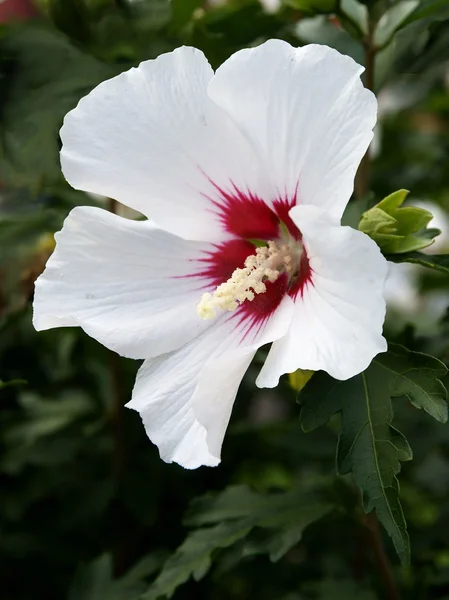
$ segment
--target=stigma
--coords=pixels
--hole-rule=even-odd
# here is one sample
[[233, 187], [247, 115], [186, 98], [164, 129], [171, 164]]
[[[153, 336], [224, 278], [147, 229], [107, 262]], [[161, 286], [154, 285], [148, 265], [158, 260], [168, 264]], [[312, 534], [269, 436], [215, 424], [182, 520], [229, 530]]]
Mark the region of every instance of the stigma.
[[263, 294], [266, 290], [266, 281], [273, 283], [285, 272], [290, 279], [293, 275], [302, 253], [302, 247], [297, 241], [293, 245], [273, 241], [269, 241], [266, 246], [258, 247], [255, 253], [247, 257], [242, 268], [235, 269], [230, 278], [218, 286], [213, 293], [204, 293], [197, 307], [197, 315], [204, 320], [212, 319], [217, 315], [217, 311], [235, 311], [245, 300], [250, 302], [259, 294]]

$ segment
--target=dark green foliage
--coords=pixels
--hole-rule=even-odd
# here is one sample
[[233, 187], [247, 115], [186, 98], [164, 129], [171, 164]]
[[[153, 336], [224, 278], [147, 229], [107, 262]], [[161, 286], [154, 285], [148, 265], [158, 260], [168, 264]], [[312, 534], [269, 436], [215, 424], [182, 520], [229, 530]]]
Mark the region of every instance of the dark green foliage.
[[399, 484], [396, 477], [400, 470], [400, 461], [412, 460], [412, 452], [406, 438], [392, 426], [393, 412], [391, 398], [405, 395], [417, 408], [423, 408], [438, 421], [447, 422], [446, 390], [439, 378], [448, 373], [445, 365], [433, 357], [407, 350], [401, 346], [392, 344], [387, 353], [379, 355], [365, 372], [347, 381], [340, 382], [323, 373], [316, 373], [300, 395], [302, 425], [305, 431], [310, 431], [324, 424], [337, 412], [341, 414], [341, 428], [337, 451], [337, 468], [341, 475], [352, 473], [355, 482], [362, 491], [365, 511], [376, 510], [377, 516], [388, 532], [403, 563], [408, 565], [410, 558], [409, 542], [404, 516], [399, 500]]
[[135, 600], [141, 598], [146, 586], [141, 581], [155, 572], [161, 564], [162, 555], [155, 553], [144, 558], [140, 561], [122, 577], [114, 580], [113, 571], [113, 561], [111, 555], [103, 555], [90, 564], [80, 568], [76, 575], [69, 592], [68, 600]]
[[19, 187], [29, 186], [34, 192], [41, 192], [44, 186], [60, 181], [62, 177], [58, 159], [59, 145], [58, 132], [65, 114], [76, 105], [79, 99], [101, 81], [115, 74], [114, 69], [98, 61], [93, 57], [81, 51], [60, 33], [52, 29], [36, 26], [16, 27], [8, 31], [1, 42], [2, 54], [5, 58], [6, 75], [2, 88], [7, 92], [2, 106], [1, 151], [2, 159], [0, 177], [3, 182]]
[[[210, 569], [213, 552], [233, 545], [244, 539], [244, 544], [240, 545], [239, 552], [246, 557], [256, 554], [268, 554], [272, 562], [276, 562], [301, 540], [304, 529], [331, 511], [332, 505], [310, 494], [305, 495], [301, 485], [289, 492], [261, 496], [253, 492], [246, 486], [238, 486], [229, 488], [217, 496], [202, 498], [194, 502], [187, 519], [187, 524], [199, 526], [210, 525], [192, 532], [174, 554], [164, 565], [162, 571], [143, 599], [148, 600], [157, 600], [160, 596], [171, 597], [176, 588], [191, 576], [197, 581], [203, 578]], [[264, 539], [256, 542], [247, 538], [254, 528], [269, 529]]]

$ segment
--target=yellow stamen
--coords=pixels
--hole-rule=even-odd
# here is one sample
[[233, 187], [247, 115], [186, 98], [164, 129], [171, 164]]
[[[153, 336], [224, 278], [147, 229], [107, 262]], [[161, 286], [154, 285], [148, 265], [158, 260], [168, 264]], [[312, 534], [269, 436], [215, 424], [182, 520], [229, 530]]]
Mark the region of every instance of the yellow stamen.
[[279, 278], [282, 269], [291, 272], [292, 257], [288, 245], [279, 246], [273, 241], [269, 241], [267, 246], [257, 248], [255, 254], [247, 257], [243, 268], [237, 268], [229, 279], [217, 287], [213, 294], [205, 293], [197, 306], [197, 313], [200, 318], [207, 320], [216, 317], [216, 309], [234, 311], [242, 302], [254, 300], [255, 295], [266, 292], [265, 280], [273, 283]]

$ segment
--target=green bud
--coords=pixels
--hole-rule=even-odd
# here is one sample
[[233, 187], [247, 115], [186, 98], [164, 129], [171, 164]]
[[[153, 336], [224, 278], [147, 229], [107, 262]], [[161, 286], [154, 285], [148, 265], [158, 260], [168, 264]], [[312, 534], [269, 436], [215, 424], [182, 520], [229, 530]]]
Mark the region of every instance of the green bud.
[[288, 374], [289, 383], [292, 388], [298, 392], [302, 390], [307, 383], [315, 372], [315, 371], [306, 370], [298, 369], [297, 371]]
[[435, 229], [427, 229], [428, 223], [432, 220], [433, 216], [430, 212], [424, 209], [411, 206], [401, 207], [410, 191], [402, 189], [395, 192], [385, 198], [374, 207], [362, 214], [359, 224], [358, 229], [372, 238], [385, 254], [395, 254], [409, 252], [415, 250], [420, 250], [433, 244], [435, 235], [439, 235], [440, 231]]

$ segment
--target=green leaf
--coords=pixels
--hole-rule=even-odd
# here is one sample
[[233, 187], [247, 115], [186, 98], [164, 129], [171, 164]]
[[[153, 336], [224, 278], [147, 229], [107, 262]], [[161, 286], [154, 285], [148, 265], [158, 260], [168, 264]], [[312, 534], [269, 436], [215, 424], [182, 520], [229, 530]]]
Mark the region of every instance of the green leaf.
[[63, 212], [50, 209], [41, 208], [41, 210], [37, 210], [26, 214], [21, 214], [11, 217], [0, 219], [0, 242], [5, 251], [4, 257], [17, 253], [19, 247], [23, 247], [25, 243], [32, 245], [44, 234], [55, 231], [61, 228], [65, 216]]
[[391, 403], [389, 382], [382, 367], [374, 361], [364, 373], [346, 381], [337, 381], [324, 373], [317, 373], [301, 393], [300, 400], [302, 404], [301, 417], [303, 429], [309, 431], [325, 423], [337, 412], [341, 412], [341, 428], [337, 451], [337, 466], [341, 474], [352, 473], [355, 482], [362, 491], [364, 508], [367, 513], [374, 509], [379, 519], [392, 539], [397, 552], [403, 564], [408, 564], [410, 559], [409, 541], [404, 517], [399, 499], [399, 485], [396, 476], [400, 470], [400, 461], [412, 459], [412, 453], [405, 438], [391, 426], [393, 414]]
[[90, 398], [80, 392], [67, 393], [56, 400], [43, 399], [36, 394], [28, 392], [20, 396], [19, 402], [23, 410], [24, 416], [22, 420], [9, 428], [5, 435], [5, 440], [12, 445], [30, 445], [34, 443], [40, 438], [52, 435], [68, 426], [75, 421], [91, 413], [93, 408]]
[[154, 553], [143, 558], [122, 577], [118, 579], [114, 579], [113, 575], [112, 560], [110, 555], [103, 555], [92, 562], [78, 569], [69, 593], [68, 600], [138, 600], [146, 587], [144, 580], [154, 574], [161, 565], [163, 554]]
[[231, 486], [218, 494], [207, 495], [194, 499], [191, 504], [183, 523], [189, 526], [197, 526], [214, 524], [224, 521], [242, 518], [250, 516], [254, 510], [259, 511], [263, 510], [266, 504], [266, 497], [258, 494], [245, 485], [240, 485], [236, 486]]
[[12, 65], [1, 88], [7, 90], [2, 100], [0, 150], [1, 161], [0, 170], [0, 180], [11, 185], [28, 187], [37, 193], [45, 183], [56, 183], [62, 179], [59, 161], [59, 132], [64, 115], [76, 105], [79, 99], [90, 91], [95, 85], [115, 74], [115, 70], [81, 51], [59, 32], [34, 25], [24, 25], [10, 28], [1, 43], [1, 63]]
[[389, 44], [393, 38], [396, 31], [405, 23], [407, 19], [419, 5], [419, 0], [404, 0], [389, 8], [382, 16], [377, 24], [374, 34], [374, 43], [378, 48], [382, 48]]
[[133, 2], [129, 4], [129, 9], [130, 13], [133, 18], [135, 27], [144, 31], [156, 31], [161, 29], [167, 25], [170, 21], [172, 16], [172, 0], [140, 0], [137, 2]]
[[48, 0], [47, 5], [48, 14], [57, 28], [73, 38], [84, 42], [88, 41], [90, 36], [88, 14], [83, 0]]
[[356, 0], [341, 0], [340, 5], [340, 10], [338, 14], [344, 25], [344, 17], [356, 28], [360, 36], [368, 33], [368, 8]]
[[212, 562], [212, 554], [216, 549], [229, 547], [247, 535], [251, 529], [251, 525], [239, 520], [234, 522], [228, 522], [209, 528], [197, 530], [188, 535], [185, 541], [165, 563], [161, 572], [147, 593], [142, 596], [142, 600], [157, 600], [160, 596], [170, 598], [178, 587], [192, 577], [198, 581], [208, 572]]
[[341, 413], [341, 429], [337, 451], [337, 463], [340, 474], [351, 473], [363, 494], [365, 511], [369, 512], [374, 509], [379, 519], [391, 537], [402, 562], [407, 565], [409, 558], [409, 544], [405, 521], [399, 499], [399, 484], [396, 477], [400, 470], [400, 462], [412, 459], [412, 453], [405, 437], [391, 425], [393, 414], [391, 397], [406, 396], [414, 406], [424, 410], [440, 422], [446, 422], [448, 417], [447, 402], [447, 392], [440, 379], [448, 372], [446, 366], [436, 358], [422, 353], [412, 352], [399, 345], [390, 344], [388, 352], [378, 355], [365, 372], [347, 381], [337, 381], [320, 372], [308, 383], [300, 395], [302, 428], [306, 431], [310, 431], [324, 424], [337, 412]]
[[408, 263], [417, 264], [443, 273], [447, 275], [449, 274], [449, 254], [433, 255], [429, 255], [418, 252], [408, 252], [410, 253], [386, 255], [387, 260], [397, 263]]
[[196, 9], [201, 7], [203, 3], [203, 0], [172, 0], [171, 5], [172, 16], [171, 21], [171, 27], [176, 30], [180, 29], [184, 26], [190, 21], [195, 10]]
[[284, 4], [290, 6], [295, 9], [308, 14], [325, 14], [330, 13], [334, 11], [337, 5], [337, 0], [284, 0]]
[[448, 421], [447, 391], [441, 380], [447, 373], [447, 367], [438, 359], [426, 354], [410, 351], [404, 347], [396, 344], [390, 344], [388, 352], [380, 355], [375, 359], [376, 363], [385, 369], [390, 385], [390, 392], [393, 397], [405, 395], [415, 407], [422, 409], [438, 421], [444, 423]]
[[171, 597], [177, 587], [193, 576], [197, 581], [207, 573], [211, 565], [213, 553], [217, 550], [228, 547], [247, 537], [254, 528], [262, 528], [268, 532], [263, 543], [248, 544], [246, 554], [268, 553], [272, 561], [277, 561], [301, 539], [304, 529], [331, 511], [333, 507], [330, 503], [322, 501], [319, 496], [304, 491], [304, 486], [298, 486], [286, 493], [257, 494], [244, 485], [231, 487], [216, 495], [210, 495], [197, 499], [192, 503], [186, 519], [188, 526], [202, 527], [190, 533], [184, 542], [165, 564], [160, 574], [142, 600], [155, 600], [161, 596]]
[[69, 594], [69, 600], [100, 600], [101, 597], [105, 598], [112, 579], [112, 561], [110, 555], [104, 555], [80, 570], [77, 574]]
[[363, 50], [359, 43], [350, 36], [347, 31], [330, 23], [327, 17], [320, 15], [310, 18], [300, 19], [295, 28], [296, 35], [305, 43], [324, 43], [351, 57], [359, 63], [363, 63]]
[[403, 25], [407, 25], [420, 20], [445, 20], [449, 15], [449, 6], [447, 0], [424, 0], [419, 3], [419, 7], [408, 17]]
[[13, 379], [15, 380], [4, 381], [0, 380], [0, 391], [6, 388], [24, 385], [28, 384], [26, 380], [18, 379]]
[[358, 228], [372, 238], [379, 246], [383, 252], [389, 254], [404, 253], [424, 248], [434, 243], [430, 234], [436, 233], [440, 230], [426, 230], [427, 226], [434, 216], [427, 210], [411, 206], [401, 207], [409, 192], [405, 190], [398, 190], [385, 198], [375, 206], [364, 213], [360, 220]]

